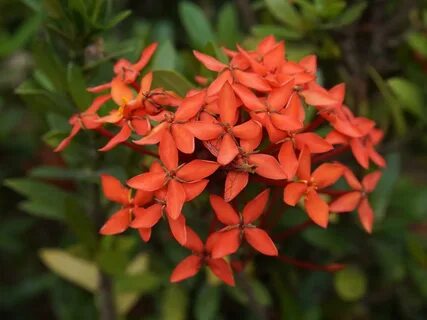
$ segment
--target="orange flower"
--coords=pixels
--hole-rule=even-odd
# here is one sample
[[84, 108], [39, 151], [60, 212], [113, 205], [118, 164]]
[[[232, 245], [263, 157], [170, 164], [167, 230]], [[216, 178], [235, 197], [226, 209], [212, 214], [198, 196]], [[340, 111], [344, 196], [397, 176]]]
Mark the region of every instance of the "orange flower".
[[206, 264], [215, 275], [227, 284], [231, 286], [235, 286], [235, 283], [232, 271], [229, 265], [224, 258], [214, 258], [211, 256], [212, 248], [216, 241], [216, 234], [211, 234], [208, 238], [205, 246], [198, 236], [191, 228], [187, 227], [187, 242], [184, 246], [190, 250], [192, 250], [192, 254], [184, 259], [176, 266], [171, 275], [170, 280], [173, 283], [181, 281], [194, 276], [200, 269], [203, 264]]
[[311, 159], [308, 147], [304, 146], [299, 157], [299, 163], [297, 171], [297, 175], [300, 180], [288, 184], [284, 190], [284, 202], [294, 207], [301, 197], [304, 197], [305, 209], [309, 216], [315, 223], [324, 228], [326, 228], [329, 220], [329, 208], [327, 203], [319, 196], [318, 191], [335, 183], [343, 174], [343, 166], [336, 163], [323, 163], [311, 174]]
[[[172, 137], [170, 133], [166, 131], [163, 136], [159, 149], [160, 160], [162, 161], [162, 166], [159, 166], [156, 170], [138, 175], [128, 180], [127, 184], [134, 189], [140, 189], [148, 191], [154, 191], [159, 190], [164, 187], [167, 187], [166, 204], [166, 208], [167, 212], [172, 219], [176, 219], [180, 216], [183, 205], [187, 197], [187, 190], [193, 187], [193, 183], [200, 181], [214, 173], [218, 169], [219, 164], [215, 162], [197, 159], [185, 164], [178, 165], [178, 153]], [[203, 191], [202, 188], [199, 193]]]
[[213, 246], [211, 254], [212, 258], [220, 258], [233, 253], [237, 251], [243, 238], [256, 250], [266, 255], [273, 256], [277, 256], [278, 252], [276, 247], [267, 233], [263, 230], [256, 227], [252, 223], [260, 217], [264, 210], [268, 200], [270, 190], [266, 189], [253, 199], [246, 204], [241, 215], [236, 212], [229, 203], [225, 202], [221, 197], [214, 195], [210, 195], [210, 203], [219, 221], [227, 226], [217, 232], [216, 240]]
[[343, 174], [353, 191], [346, 193], [339, 197], [330, 204], [330, 210], [334, 212], [350, 212], [357, 209], [360, 221], [365, 230], [371, 234], [374, 217], [373, 211], [370, 205], [367, 197], [375, 188], [381, 177], [381, 172], [377, 171], [367, 174], [360, 183], [348, 167]]

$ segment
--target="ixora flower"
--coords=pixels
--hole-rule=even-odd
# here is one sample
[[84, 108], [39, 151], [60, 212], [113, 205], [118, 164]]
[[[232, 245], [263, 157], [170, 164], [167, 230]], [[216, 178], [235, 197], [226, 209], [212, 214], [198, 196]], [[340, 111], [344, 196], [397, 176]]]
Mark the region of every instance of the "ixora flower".
[[[239, 272], [257, 252], [283, 262], [312, 268], [314, 264], [285, 256], [272, 240], [280, 241], [281, 237], [274, 234], [281, 216], [270, 217], [278, 194], [283, 193], [283, 203], [292, 206], [301, 206], [310, 218], [304, 225], [328, 226], [330, 212], [349, 212], [357, 210], [363, 229], [372, 233], [374, 216], [368, 197], [375, 188], [381, 176], [380, 169], [387, 164], [375, 149], [384, 135], [372, 120], [354, 115], [344, 103], [345, 85], [339, 84], [329, 89], [323, 88], [316, 80], [317, 58], [311, 54], [297, 62], [286, 60], [285, 43], [268, 36], [252, 51], [236, 45], [236, 50], [223, 49], [229, 61], [224, 63], [211, 56], [194, 50], [194, 56], [215, 76], [209, 77], [196, 76], [196, 80], [200, 87], [195, 87], [182, 96], [165, 88], [152, 86], [157, 72], [144, 71], [158, 44], [149, 45], [135, 64], [121, 58], [115, 65], [113, 79], [108, 83], [87, 89], [94, 93], [101, 93], [85, 111], [70, 118], [71, 132], [54, 150], [63, 151], [81, 129], [96, 131], [110, 140], [99, 150], [106, 152], [119, 145], [129, 147], [142, 156], [149, 169], [127, 180], [129, 188], [110, 175], [101, 175], [102, 188], [106, 198], [120, 206], [99, 230], [102, 235], [115, 235], [135, 228], [146, 243], [152, 238], [154, 228], [163, 217], [169, 226], [173, 239], [193, 253], [177, 264], [169, 280], [176, 282], [192, 277], [205, 265], [219, 278], [229, 285], [234, 285], [233, 271]], [[212, 209], [199, 214], [194, 208], [190, 217], [187, 205], [203, 193], [208, 197]], [[340, 164], [338, 156], [344, 151], [351, 151], [355, 161], [349, 164]], [[204, 245], [199, 236], [205, 229], [200, 225], [208, 216], [212, 217], [205, 223], [210, 225]], [[335, 186], [339, 179], [345, 180], [351, 190], [338, 190]], [[367, 170], [360, 182], [352, 172]], [[102, 110], [110, 99], [115, 105], [112, 110]], [[339, 268], [319, 267], [320, 270], [334, 271]], [[309, 109], [316, 116], [310, 119], [306, 116]], [[196, 216], [198, 228], [191, 227]], [[254, 190], [264, 190], [254, 197]]]

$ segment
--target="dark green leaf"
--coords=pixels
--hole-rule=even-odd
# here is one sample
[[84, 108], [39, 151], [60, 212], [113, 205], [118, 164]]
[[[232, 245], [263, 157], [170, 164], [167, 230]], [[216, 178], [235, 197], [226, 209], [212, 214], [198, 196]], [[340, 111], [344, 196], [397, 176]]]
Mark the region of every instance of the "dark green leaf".
[[197, 49], [202, 49], [208, 41], [214, 41], [215, 39], [210, 23], [202, 9], [197, 5], [187, 1], [179, 2], [179, 13], [181, 21], [190, 39], [191, 44]]
[[223, 5], [218, 14], [217, 31], [219, 44], [232, 48], [234, 48], [236, 44], [240, 39], [238, 22], [238, 18], [237, 11], [235, 6], [233, 2], [228, 2]]
[[176, 66], [177, 53], [176, 52], [175, 48], [171, 42], [171, 41], [167, 40], [161, 44], [157, 50], [153, 59], [152, 66], [152, 70], [174, 70]]
[[205, 283], [203, 287], [199, 291], [196, 297], [194, 308], [194, 315], [197, 320], [213, 320], [218, 319], [218, 315], [221, 295], [220, 287], [210, 285]]
[[194, 87], [188, 80], [181, 75], [173, 71], [163, 70], [158, 70], [153, 72], [153, 82], [152, 87], [160, 87], [166, 90], [170, 90], [174, 91], [181, 96], [184, 96], [188, 91]]
[[297, 30], [302, 31], [305, 29], [304, 25], [300, 15], [293, 5], [292, 5], [290, 1], [286, 0], [266, 0], [267, 7], [272, 15], [280, 21], [286, 25], [291, 27]]
[[74, 64], [70, 63], [67, 70], [67, 78], [68, 88], [71, 96], [73, 100], [77, 107], [81, 110], [85, 110], [89, 107], [92, 97], [86, 90], [87, 85], [84, 78], [81, 68]]

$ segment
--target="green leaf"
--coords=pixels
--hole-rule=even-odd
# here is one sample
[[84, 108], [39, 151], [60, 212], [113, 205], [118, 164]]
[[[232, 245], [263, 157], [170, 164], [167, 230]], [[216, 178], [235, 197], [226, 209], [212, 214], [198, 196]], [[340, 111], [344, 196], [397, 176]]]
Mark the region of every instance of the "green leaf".
[[87, 109], [91, 103], [92, 97], [86, 89], [87, 85], [84, 78], [83, 73], [80, 67], [74, 64], [70, 63], [67, 70], [67, 79], [68, 89], [73, 100], [77, 107], [82, 111]]
[[157, 50], [152, 63], [152, 70], [174, 70], [176, 66], [177, 53], [176, 52], [175, 48], [170, 40], [168, 40], [160, 44], [159, 48]]
[[238, 23], [239, 23], [237, 11], [234, 3], [230, 2], [226, 2], [221, 8], [218, 14], [217, 31], [219, 44], [229, 47], [233, 48], [240, 39], [239, 28]]
[[42, 20], [41, 14], [37, 14], [32, 17], [27, 19], [13, 34], [13, 35], [4, 39], [0, 43], [0, 58], [8, 55], [22, 47], [26, 44], [34, 33], [37, 32]]
[[346, 301], [356, 301], [362, 298], [366, 294], [367, 284], [367, 280], [365, 275], [362, 271], [355, 267], [350, 266], [336, 273], [334, 277], [334, 283], [335, 289], [340, 298]]
[[188, 80], [181, 75], [173, 71], [167, 70], [158, 70], [153, 72], [153, 87], [160, 87], [166, 90], [170, 90], [174, 91], [181, 96], [184, 96], [188, 91], [194, 87]]
[[284, 24], [293, 28], [300, 31], [303, 31], [305, 27], [300, 15], [293, 5], [292, 5], [290, 1], [286, 0], [266, 0], [267, 7], [272, 15], [280, 21], [284, 23]]
[[57, 249], [44, 248], [40, 250], [39, 255], [44, 264], [52, 271], [56, 274], [80, 287], [93, 293], [97, 291], [99, 280], [99, 276], [97, 268], [93, 263], [75, 256], [63, 250]]
[[50, 219], [59, 220], [64, 220], [65, 204], [67, 200], [74, 200], [71, 195], [52, 185], [26, 178], [18, 178], [16, 179], [9, 179], [5, 181], [5, 185], [19, 193], [29, 198], [29, 201], [22, 203], [21, 207], [30, 214]]
[[171, 285], [166, 288], [163, 296], [161, 306], [162, 304], [162, 319], [175, 320], [186, 320], [188, 301], [188, 297], [187, 293], [181, 286], [177, 285]]
[[140, 295], [155, 291], [163, 282], [163, 277], [153, 272], [146, 271], [138, 274], [126, 275], [120, 276], [117, 280], [117, 284], [116, 289], [120, 292], [135, 292]]
[[401, 165], [401, 161], [400, 154], [396, 153], [393, 153], [386, 156], [387, 166], [383, 171], [381, 179], [378, 184], [376, 188], [371, 195], [371, 200], [372, 206], [374, 210], [376, 219], [381, 220], [384, 218], [391, 198], [392, 192], [397, 181], [400, 173]]
[[288, 40], [294, 40], [301, 39], [304, 35], [294, 30], [288, 29], [282, 26], [272, 25], [256, 25], [252, 27], [252, 32], [256, 37], [263, 38], [269, 35], [273, 35], [278, 38], [282, 38]]
[[427, 57], [427, 39], [423, 33], [417, 32], [413, 32], [409, 34], [407, 39], [408, 43], [412, 48], [414, 50], [425, 57]]
[[210, 23], [202, 9], [198, 6], [188, 1], [184, 1], [179, 3], [179, 11], [180, 19], [190, 39], [191, 44], [197, 49], [202, 49], [208, 41], [215, 41], [214, 33], [213, 32]]
[[218, 314], [219, 310], [221, 293], [220, 291], [220, 287], [210, 285], [205, 283], [203, 287], [199, 290], [195, 300], [194, 311], [194, 317], [198, 320], [211, 320], [218, 319]]
[[407, 79], [398, 77], [387, 79], [387, 83], [399, 101], [406, 110], [416, 116], [424, 118], [424, 113], [423, 109], [424, 105], [422, 93], [421, 89], [415, 84]]
[[372, 67], [368, 67], [368, 72], [383, 96], [389, 108], [389, 110], [393, 119], [396, 130], [399, 135], [403, 135], [407, 129], [406, 123], [403, 115], [401, 106], [400, 105], [389, 88], [386, 83], [378, 72]]
[[62, 9], [62, 5], [60, 1], [61, 0], [43, 0], [44, 11], [47, 12], [48, 16], [53, 17], [51, 18], [59, 19], [62, 15], [63, 17], [64, 13]]
[[362, 1], [360, 2], [355, 4], [349, 7], [343, 12], [339, 15], [337, 19], [336, 19], [330, 23], [329, 23], [323, 26], [329, 28], [335, 28], [344, 26], [352, 23], [361, 17], [361, 16], [367, 7], [367, 3], [366, 1]]
[[84, 244], [90, 254], [95, 253], [97, 246], [97, 239], [96, 234], [97, 234], [93, 220], [89, 216], [87, 212], [85, 212], [83, 207], [74, 201], [67, 200], [65, 204], [65, 220], [68, 226], [76, 236], [82, 244]]
[[126, 10], [119, 13], [115, 16], [113, 18], [109, 19], [108, 23], [102, 28], [105, 30], [110, 29], [114, 27], [128, 17], [133, 12], [130, 10]]
[[86, 181], [95, 182], [99, 180], [99, 175], [88, 169], [76, 169], [60, 167], [52, 166], [41, 166], [33, 169], [29, 172], [30, 177], [37, 178], [59, 180], [67, 180]]

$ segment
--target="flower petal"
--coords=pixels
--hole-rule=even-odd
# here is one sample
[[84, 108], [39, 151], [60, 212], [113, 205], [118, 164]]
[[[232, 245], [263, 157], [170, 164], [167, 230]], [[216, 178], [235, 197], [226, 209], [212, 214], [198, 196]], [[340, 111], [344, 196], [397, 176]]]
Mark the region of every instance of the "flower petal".
[[324, 228], [326, 228], [328, 224], [329, 216], [329, 209], [327, 203], [318, 195], [316, 191], [310, 189], [307, 193], [305, 201], [305, 209], [309, 216], [315, 223]]
[[233, 84], [233, 88], [235, 92], [239, 97], [242, 101], [244, 106], [253, 111], [266, 110], [266, 107], [253, 92], [253, 91], [244, 86], [240, 84]]
[[129, 203], [129, 189], [122, 185], [120, 181], [116, 178], [110, 175], [102, 174], [101, 177], [101, 183], [103, 192], [106, 198], [114, 202], [120, 203], [124, 205]]
[[153, 43], [151, 44], [145, 48], [141, 54], [140, 58], [133, 66], [134, 69], [138, 71], [142, 70], [147, 64], [156, 50], [156, 49], [158, 45], [157, 43]]
[[204, 90], [188, 97], [185, 97], [181, 104], [175, 113], [174, 119], [178, 121], [186, 121], [196, 116], [203, 106], [205, 102], [206, 95], [206, 91]]
[[234, 70], [234, 74], [239, 83], [240, 83], [245, 86], [262, 92], [270, 91], [272, 89], [271, 88], [266, 80], [265, 80], [260, 76], [255, 73], [241, 71], [239, 70]]
[[59, 152], [63, 150], [68, 146], [71, 141], [77, 134], [81, 129], [80, 123], [78, 122], [76, 122], [73, 126], [68, 136], [62, 140], [58, 146], [54, 149], [54, 152]]
[[305, 183], [295, 182], [290, 182], [284, 189], [284, 202], [289, 205], [291, 206], [295, 206], [296, 204], [304, 194], [305, 193], [307, 189], [307, 185]]
[[200, 238], [194, 230], [187, 226], [186, 229], [187, 237], [187, 241], [185, 245], [183, 246], [197, 253], [202, 253], [204, 247], [203, 243]]
[[375, 171], [373, 172], [368, 174], [363, 178], [362, 183], [363, 187], [365, 190], [365, 191], [369, 193], [373, 191], [378, 183], [382, 175], [382, 172], [380, 171]]
[[244, 233], [245, 238], [248, 243], [256, 250], [260, 252], [265, 255], [272, 256], [278, 256], [278, 251], [274, 243], [266, 231], [258, 228], [245, 228]]
[[155, 204], [145, 209], [145, 208], [138, 207], [133, 210], [136, 217], [135, 218], [131, 223], [130, 226], [133, 228], [150, 228], [157, 224], [157, 223], [162, 216], [162, 206], [159, 204]]
[[253, 199], [246, 204], [244, 208], [242, 213], [244, 222], [246, 224], [252, 223], [259, 218], [259, 216], [263, 213], [268, 201], [269, 197], [269, 189], [266, 189], [260, 193]]
[[330, 211], [335, 212], [350, 212], [354, 210], [358, 205], [361, 199], [361, 192], [357, 191], [353, 191], [345, 194], [341, 196], [332, 202], [329, 206]]
[[196, 181], [203, 179], [211, 175], [218, 169], [220, 165], [213, 161], [195, 159], [188, 163], [183, 166], [177, 172], [177, 176], [181, 179], [189, 182]]
[[170, 229], [173, 236], [178, 243], [183, 246], [187, 244], [188, 240], [187, 239], [187, 228], [185, 219], [184, 215], [181, 214], [177, 219], [172, 219], [169, 215], [167, 216]]
[[222, 127], [218, 124], [213, 123], [205, 121], [194, 121], [196, 122], [192, 122], [185, 124], [187, 130], [197, 138], [197, 139], [205, 141], [214, 139], [220, 136], [224, 131]]
[[235, 95], [233, 90], [229, 82], [225, 82], [219, 94], [219, 99], [218, 104], [220, 115], [221, 122], [231, 124], [229, 125], [234, 125], [236, 121], [236, 116], [237, 104]]
[[228, 202], [234, 199], [246, 186], [248, 182], [249, 175], [248, 172], [230, 171], [227, 174], [225, 182], [224, 195], [224, 199], [227, 203]]
[[127, 181], [128, 186], [129, 186], [134, 189], [141, 189], [147, 191], [155, 191], [159, 189], [163, 186], [165, 182], [166, 176], [165, 172], [148, 172], [136, 176], [132, 178]]
[[214, 58], [213, 57], [199, 52], [195, 50], [192, 51], [194, 55], [207, 69], [215, 72], [219, 72], [228, 67], [227, 66], [227, 65]]
[[145, 229], [142, 228], [138, 229], [138, 232], [141, 238], [144, 242], [148, 242], [150, 240], [151, 236], [151, 230], [152, 230], [151, 228]]
[[226, 202], [220, 197], [216, 195], [210, 195], [210, 203], [219, 221], [226, 225], [236, 225], [240, 223], [240, 219], [238, 215], [231, 205], [230, 204]]
[[186, 183], [182, 184], [185, 190], [186, 196], [186, 200], [187, 202], [192, 200], [201, 194], [206, 187], [209, 181], [210, 180], [204, 179], [201, 180], [196, 182]]
[[342, 165], [334, 163], [323, 163], [313, 172], [312, 177], [316, 184], [319, 189], [329, 186], [333, 184], [342, 176], [344, 172], [344, 168]]
[[181, 124], [175, 124], [171, 126], [171, 131], [177, 148], [182, 152], [187, 154], [191, 154], [194, 152], [195, 146], [194, 136], [187, 130], [185, 125]]
[[130, 137], [131, 133], [131, 129], [127, 124], [123, 124], [123, 125], [119, 132], [113, 137], [112, 137], [106, 145], [98, 150], [103, 152], [111, 150], [113, 148], [119, 144], [125, 141]]
[[267, 100], [271, 108], [271, 110], [278, 111], [284, 108], [287, 104], [294, 90], [294, 82], [292, 81], [287, 82], [287, 83], [280, 87], [272, 90], [269, 94], [267, 98]]
[[175, 283], [194, 276], [200, 270], [202, 263], [202, 261], [200, 257], [194, 255], [190, 255], [179, 263], [175, 268], [172, 273], [170, 278], [170, 282]]
[[165, 166], [168, 170], [173, 170], [177, 168], [178, 166], [178, 150], [177, 150], [175, 142], [169, 130], [165, 130], [161, 138], [159, 146], [159, 153], [160, 159]]
[[311, 175], [311, 155], [309, 150], [308, 147], [304, 146], [300, 153], [299, 157], [298, 162], [297, 176], [301, 179], [305, 180], [309, 180]]
[[238, 250], [241, 242], [240, 237], [240, 230], [236, 228], [226, 231], [218, 232], [217, 238], [214, 244], [212, 249], [211, 256], [214, 260], [234, 253]]
[[127, 86], [125, 82], [120, 79], [120, 78], [117, 77], [112, 80], [111, 85], [111, 95], [113, 100], [116, 104], [120, 106], [124, 104], [133, 99], [133, 91]]
[[288, 180], [293, 179], [296, 173], [298, 166], [298, 160], [296, 156], [293, 144], [291, 141], [288, 140], [282, 143], [278, 156], [279, 161], [283, 169], [286, 174]]
[[278, 161], [273, 156], [265, 154], [253, 154], [249, 156], [250, 163], [256, 165], [255, 172], [259, 175], [266, 178], [276, 180], [286, 179], [287, 177], [283, 169], [280, 165]]
[[219, 278], [227, 284], [231, 286], [235, 286], [235, 283], [233, 273], [231, 268], [229, 264], [222, 258], [218, 259], [209, 259], [207, 260], [207, 264], [213, 273]]
[[327, 141], [316, 134], [311, 132], [304, 132], [306, 133], [301, 133], [296, 135], [295, 138], [297, 148], [301, 150], [305, 144], [309, 149], [311, 154], [312, 153], [321, 153], [329, 151], [333, 149], [333, 146], [328, 142]]
[[134, 197], [134, 204], [137, 206], [141, 206], [141, 207], [147, 204], [152, 201], [153, 197], [153, 192], [141, 190], [137, 190], [137, 191]]
[[99, 232], [103, 235], [112, 235], [121, 233], [125, 231], [129, 226], [131, 218], [131, 214], [129, 209], [121, 209], [112, 215], [101, 228]]
[[277, 113], [273, 113], [272, 115], [271, 113], [271, 120], [273, 125], [277, 128], [284, 131], [293, 131], [301, 129], [303, 126], [303, 124], [298, 118], [284, 114]]
[[230, 163], [239, 153], [236, 143], [233, 139], [230, 134], [225, 134], [222, 139], [220, 145], [220, 147], [217, 159], [218, 163], [222, 165], [226, 165]]
[[359, 218], [361, 223], [364, 228], [368, 233], [372, 233], [372, 230], [374, 218], [374, 214], [372, 209], [366, 197], [361, 202], [358, 211]]
[[369, 167], [369, 154], [367, 150], [359, 138], [355, 138], [350, 140], [350, 146], [353, 154], [357, 161], [363, 168], [368, 169]]
[[166, 210], [168, 214], [172, 219], [176, 219], [180, 216], [182, 209], [184, 203], [186, 199], [186, 195], [185, 190], [181, 183], [172, 178], [168, 184], [166, 206]]
[[258, 122], [251, 120], [250, 120], [243, 123], [232, 128], [232, 131], [235, 136], [241, 139], [249, 140], [255, 138], [261, 133], [262, 129], [262, 128]]

